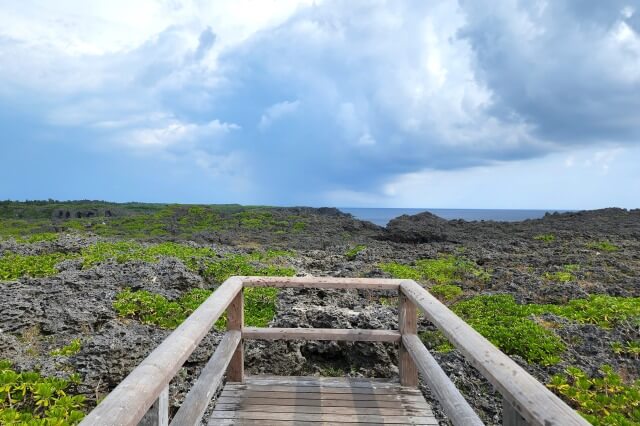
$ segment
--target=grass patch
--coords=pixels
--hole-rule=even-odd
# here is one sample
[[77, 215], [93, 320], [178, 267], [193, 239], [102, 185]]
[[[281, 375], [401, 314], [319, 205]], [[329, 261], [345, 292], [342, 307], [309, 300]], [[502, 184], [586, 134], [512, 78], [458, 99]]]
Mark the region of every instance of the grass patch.
[[608, 252], [614, 252], [619, 250], [618, 246], [608, 241], [604, 240], [602, 241], [591, 242], [586, 245], [586, 247], [591, 249], [599, 251]]
[[46, 232], [42, 233], [38, 233], [34, 234], [24, 237], [19, 237], [15, 239], [19, 243], [28, 243], [47, 242], [57, 241], [59, 234], [51, 232]]
[[11, 253], [5, 253], [0, 259], [0, 280], [14, 280], [23, 277], [32, 277], [32, 278], [49, 276], [57, 274], [58, 270], [55, 267], [59, 262], [75, 256], [61, 253], [56, 253], [37, 255], [22, 255]]
[[546, 365], [559, 362], [558, 356], [564, 351], [565, 345], [553, 332], [533, 321], [533, 317], [548, 313], [564, 317], [579, 323], [592, 324], [607, 328], [624, 321], [630, 321], [636, 326], [640, 325], [640, 298], [629, 298], [600, 295], [593, 295], [587, 299], [574, 299], [563, 305], [518, 305], [512, 295], [482, 295], [453, 305], [453, 311], [466, 321], [476, 330], [506, 353], [518, 355], [530, 362]]
[[445, 255], [435, 259], [424, 259], [416, 261], [414, 266], [405, 265], [393, 262], [380, 264], [379, 267], [384, 271], [390, 274], [395, 278], [434, 281], [439, 284], [451, 284], [454, 282], [463, 280], [468, 277], [485, 281], [490, 278], [490, 274], [473, 262], [464, 258], [451, 255]]
[[459, 286], [447, 284], [439, 284], [431, 287], [429, 290], [432, 294], [440, 299], [448, 302], [453, 301], [459, 298], [463, 294], [463, 290]]
[[552, 332], [540, 326], [530, 319], [530, 313], [525, 305], [518, 305], [512, 296], [506, 295], [487, 296], [483, 295], [457, 304], [453, 306], [453, 311], [463, 319], [477, 331], [507, 354], [518, 355], [530, 362], [548, 365], [559, 362], [559, 355], [565, 350], [565, 346], [559, 337]]
[[42, 377], [38, 372], [30, 371], [19, 372], [14, 370], [10, 361], [6, 360], [0, 360], [0, 424], [7, 425], [77, 425], [85, 415], [85, 398], [81, 395], [74, 395], [77, 391], [77, 386], [80, 382], [80, 377], [76, 374], [72, 375], [67, 379], [48, 377]]
[[625, 384], [619, 375], [615, 373], [610, 366], [605, 365], [600, 368], [601, 377], [590, 377], [579, 368], [571, 367], [566, 370], [565, 374], [555, 375], [547, 386], [566, 399], [587, 420], [594, 425], [598, 426], [611, 425], [630, 426], [640, 424], [640, 379], [630, 384]]
[[63, 348], [56, 349], [50, 352], [50, 355], [55, 356], [70, 356], [76, 354], [80, 351], [82, 344], [80, 338], [76, 339], [73, 339], [70, 344], [62, 347]]
[[[212, 294], [212, 290], [196, 289], [190, 290], [179, 298], [172, 301], [159, 294], [155, 294], [145, 290], [135, 291], [126, 289], [116, 296], [113, 306], [118, 315], [129, 318], [134, 318], [145, 324], [155, 325], [167, 329], [175, 329], [199, 306]], [[274, 288], [244, 288], [245, 326], [266, 327], [276, 314], [275, 303], [277, 298], [278, 290]], [[226, 320], [223, 316], [216, 323], [216, 328], [223, 330], [226, 326]]]
[[556, 236], [553, 234], [540, 234], [533, 237], [534, 240], [542, 241], [546, 243], [550, 243], [556, 240]]
[[441, 353], [447, 353], [456, 349], [448, 340], [438, 329], [434, 331], [424, 331], [419, 333], [419, 337], [424, 344], [431, 350]]
[[[276, 265], [256, 265], [251, 261], [255, 261], [259, 258], [255, 255], [230, 255], [220, 260], [207, 263], [202, 274], [206, 278], [210, 278], [216, 282], [220, 283], [232, 276], [238, 275], [241, 276], [291, 276], [295, 275], [295, 270], [289, 267], [285, 267]], [[262, 260], [272, 260], [263, 258]]]
[[580, 266], [575, 264], [567, 264], [569, 265], [564, 265], [561, 271], [549, 272], [544, 273], [543, 277], [548, 280], [563, 283], [574, 281], [576, 280], [575, 272], [579, 271]]
[[355, 260], [358, 254], [363, 251], [367, 248], [365, 245], [356, 245], [356, 246], [350, 249], [345, 252], [345, 256], [347, 260], [351, 261]]

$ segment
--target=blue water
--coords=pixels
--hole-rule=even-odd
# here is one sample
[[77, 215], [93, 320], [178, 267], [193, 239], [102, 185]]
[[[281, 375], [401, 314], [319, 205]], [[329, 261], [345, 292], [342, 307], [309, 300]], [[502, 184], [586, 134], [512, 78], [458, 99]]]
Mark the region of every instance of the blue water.
[[542, 218], [548, 212], [552, 213], [556, 211], [563, 212], [560, 210], [528, 210], [506, 209], [438, 209], [416, 208], [340, 208], [341, 211], [351, 214], [358, 219], [372, 222], [380, 226], [386, 226], [388, 222], [392, 219], [402, 215], [414, 215], [426, 211], [448, 220], [457, 219], [462, 219], [468, 221], [490, 220], [499, 221], [519, 221], [527, 219], [535, 219]]

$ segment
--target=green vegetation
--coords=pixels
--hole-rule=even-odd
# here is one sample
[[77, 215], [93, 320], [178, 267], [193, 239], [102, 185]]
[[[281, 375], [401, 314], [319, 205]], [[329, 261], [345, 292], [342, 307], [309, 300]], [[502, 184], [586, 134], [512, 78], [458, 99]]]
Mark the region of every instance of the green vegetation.
[[424, 259], [416, 261], [414, 266], [405, 265], [393, 262], [380, 264], [379, 267], [384, 271], [396, 278], [420, 280], [429, 280], [434, 281], [439, 284], [451, 284], [457, 281], [461, 281], [468, 277], [485, 281], [490, 278], [490, 274], [471, 261], [463, 258], [451, 255], [445, 255], [435, 259]]
[[345, 256], [347, 260], [352, 261], [356, 258], [358, 254], [367, 248], [365, 245], [356, 245], [356, 246], [350, 249], [345, 252]]
[[78, 338], [72, 340], [71, 343], [61, 348], [52, 351], [49, 353], [53, 356], [70, 356], [76, 354], [80, 351], [82, 345], [81, 340]]
[[481, 334], [506, 353], [520, 356], [528, 361], [545, 365], [553, 364], [559, 362], [558, 355], [564, 351], [565, 347], [560, 338], [550, 331], [537, 324], [529, 318], [531, 314], [526, 307], [530, 305], [517, 305], [511, 295], [484, 296], [484, 295], [453, 305], [453, 311]]
[[637, 359], [640, 355], [640, 341], [634, 340], [632, 341], [628, 341], [624, 343], [620, 342], [612, 342], [611, 345], [613, 352], [619, 355], [625, 355], [632, 356]]
[[540, 234], [533, 237], [534, 240], [542, 241], [546, 243], [550, 243], [556, 240], [556, 236], [553, 234]]
[[580, 266], [575, 264], [567, 264], [569, 265], [564, 265], [561, 271], [551, 272], [547, 272], [542, 276], [546, 279], [552, 281], [564, 283], [574, 281], [576, 280], [575, 272], [579, 271]]
[[42, 233], [38, 233], [30, 235], [26, 237], [19, 237], [15, 240], [20, 243], [28, 243], [45, 242], [45, 241], [49, 242], [57, 240], [60, 234], [49, 232]]
[[579, 411], [581, 415], [594, 425], [614, 425], [625, 426], [640, 425], [640, 379], [630, 384], [625, 384], [619, 375], [615, 373], [610, 366], [605, 365], [600, 368], [602, 377], [590, 377], [579, 368], [571, 367], [566, 370], [566, 374], [554, 375], [547, 386], [562, 396]]
[[22, 255], [11, 253], [5, 253], [0, 259], [0, 280], [14, 280], [23, 277], [42, 277], [54, 275], [59, 271], [55, 267], [56, 264], [73, 256], [60, 253], [56, 253], [37, 255]]
[[[138, 319], [141, 323], [156, 325], [162, 328], [173, 329], [177, 327], [201, 304], [211, 295], [212, 290], [194, 289], [189, 291], [176, 300], [171, 301], [161, 295], [152, 293], [144, 290], [136, 291], [127, 289], [116, 296], [113, 306], [119, 316]], [[266, 327], [275, 314], [275, 304], [278, 292], [276, 288], [264, 288], [256, 287], [244, 289], [245, 325], [260, 327]], [[226, 320], [222, 317], [216, 324], [216, 328], [225, 328]]]
[[619, 247], [608, 241], [605, 240], [601, 241], [591, 242], [587, 244], [587, 248], [589, 248], [595, 250], [606, 252], [614, 252], [619, 250]]
[[425, 331], [418, 333], [421, 340], [428, 348], [437, 352], [443, 353], [447, 353], [455, 350], [455, 348], [442, 333], [438, 330], [434, 331]]
[[554, 333], [535, 322], [533, 318], [547, 313], [561, 316], [580, 323], [594, 324], [603, 327], [610, 327], [620, 322], [630, 321], [634, 324], [640, 324], [640, 298], [629, 298], [600, 295], [593, 295], [586, 299], [574, 299], [563, 305], [518, 305], [512, 295], [483, 295], [455, 304], [451, 309], [479, 332], [506, 353], [521, 356], [528, 361], [548, 365], [559, 361], [558, 356], [566, 347]]
[[120, 263], [135, 261], [158, 262], [161, 257], [171, 257], [176, 258], [183, 262], [187, 268], [219, 283], [234, 275], [292, 276], [296, 272], [291, 268], [274, 264], [279, 258], [293, 256], [293, 252], [278, 250], [271, 250], [249, 254], [229, 255], [220, 259], [211, 248], [204, 248], [169, 242], [146, 246], [136, 242], [128, 241], [120, 242], [99, 242], [83, 249], [79, 253], [55, 253], [29, 256], [7, 253], [0, 258], [0, 280], [12, 280], [27, 276], [32, 277], [41, 277], [54, 275], [58, 272], [55, 265], [64, 260], [78, 258], [82, 258], [84, 268], [89, 268], [99, 263], [111, 260]]
[[50, 377], [42, 377], [38, 372], [30, 371], [18, 372], [13, 369], [10, 360], [0, 360], [0, 425], [77, 425], [84, 417], [85, 399], [83, 395], [74, 395], [77, 386], [80, 382], [79, 376], [75, 374], [66, 379]]
[[449, 302], [459, 298], [463, 294], [463, 290], [459, 286], [447, 284], [439, 284], [431, 287], [429, 290], [432, 294], [442, 300]]

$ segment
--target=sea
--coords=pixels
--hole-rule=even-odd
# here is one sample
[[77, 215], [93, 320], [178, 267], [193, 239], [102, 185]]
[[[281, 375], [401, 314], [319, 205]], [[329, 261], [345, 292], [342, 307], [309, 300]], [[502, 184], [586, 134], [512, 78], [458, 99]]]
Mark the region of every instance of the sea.
[[515, 209], [454, 209], [432, 208], [355, 208], [351, 207], [345, 208], [339, 208], [342, 212], [349, 213], [358, 219], [371, 222], [380, 226], [386, 226], [390, 220], [402, 215], [413, 215], [427, 211], [435, 215], [448, 220], [461, 219], [468, 221], [479, 221], [483, 220], [504, 221], [520, 221], [528, 219], [535, 219], [542, 218], [546, 213], [563, 212], [567, 210], [555, 210], [539, 209], [535, 210]]

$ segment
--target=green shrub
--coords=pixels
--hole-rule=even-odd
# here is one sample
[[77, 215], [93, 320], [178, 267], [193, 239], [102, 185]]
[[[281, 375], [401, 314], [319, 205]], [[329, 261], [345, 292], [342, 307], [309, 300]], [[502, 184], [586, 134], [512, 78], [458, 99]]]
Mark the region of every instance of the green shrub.
[[629, 321], [635, 326], [640, 326], [640, 298], [629, 298], [600, 295], [593, 295], [586, 299], [574, 299], [563, 305], [540, 305], [536, 304], [522, 305], [516, 304], [512, 295], [483, 295], [455, 304], [451, 309], [479, 332], [506, 353], [520, 355], [528, 361], [546, 364], [551, 364], [557, 361], [557, 357], [564, 349], [564, 345], [554, 333], [542, 327], [532, 320], [533, 315], [554, 314], [581, 323], [593, 324], [603, 327], [610, 327], [620, 322]]
[[546, 243], [549, 243], [555, 241], [556, 237], [554, 234], [540, 234], [535, 236], [534, 235], [534, 240], [542, 241]]
[[552, 281], [564, 283], [574, 281], [576, 280], [574, 273], [580, 269], [580, 266], [576, 264], [567, 264], [569, 265], [564, 265], [562, 271], [551, 272], [547, 272], [542, 276], [546, 279]]
[[447, 353], [455, 350], [455, 348], [442, 333], [438, 330], [434, 331], [424, 331], [419, 333], [419, 336], [422, 342], [431, 350], [442, 353]]
[[395, 278], [404, 279], [410, 279], [417, 280], [421, 279], [421, 274], [412, 267], [407, 265], [400, 264], [395, 262], [391, 262], [389, 263], [382, 263], [378, 265], [381, 270], [390, 274]]
[[447, 284], [439, 284], [431, 287], [429, 290], [433, 295], [445, 301], [452, 301], [458, 298], [463, 294], [463, 290], [459, 286]]
[[611, 345], [613, 352], [619, 355], [627, 355], [632, 356], [637, 359], [640, 355], [640, 341], [636, 340], [631, 341], [623, 342], [612, 342]]
[[5, 425], [76, 425], [84, 418], [85, 398], [81, 395], [74, 395], [80, 381], [78, 375], [73, 375], [66, 379], [50, 377], [42, 377], [38, 372], [30, 371], [18, 372], [13, 369], [10, 360], [0, 360], [0, 424]]
[[537, 324], [529, 318], [531, 314], [525, 305], [516, 304], [514, 298], [509, 295], [483, 295], [453, 305], [453, 311], [463, 319], [477, 331], [507, 354], [519, 355], [529, 362], [539, 363], [545, 365], [553, 364], [559, 361], [558, 355], [564, 351], [565, 347], [561, 340], [552, 332]]
[[5, 253], [0, 259], [0, 280], [14, 280], [25, 276], [32, 277], [42, 277], [54, 275], [59, 271], [54, 267], [63, 260], [74, 257], [74, 255], [68, 255], [60, 253], [56, 253], [36, 255], [22, 255], [11, 253]]
[[48, 241], [49, 242], [57, 240], [60, 235], [56, 233], [47, 232], [43, 233], [38, 233], [23, 237], [16, 238], [16, 241], [20, 243], [32, 243]]
[[614, 425], [625, 426], [640, 425], [640, 379], [630, 384], [625, 384], [619, 375], [615, 373], [610, 366], [605, 365], [600, 368], [601, 377], [590, 377], [579, 368], [571, 367], [566, 370], [566, 374], [554, 375], [547, 386], [563, 397], [580, 412], [583, 417], [595, 426]]
[[595, 250], [607, 252], [614, 252], [619, 250], [619, 247], [608, 241], [605, 240], [601, 241], [591, 242], [587, 244], [587, 248], [593, 249]]
[[50, 354], [54, 356], [70, 356], [75, 354], [79, 352], [81, 348], [81, 339], [77, 338], [72, 340], [71, 343], [61, 348], [51, 351]]
[[424, 259], [416, 261], [414, 267], [393, 262], [380, 264], [379, 266], [383, 271], [387, 272], [396, 278], [420, 280], [429, 280], [434, 281], [439, 284], [450, 284], [456, 281], [462, 280], [468, 276], [484, 281], [488, 280], [490, 276], [486, 271], [471, 261], [463, 258], [451, 255], [447, 255], [434, 259]]
[[269, 265], [263, 266], [252, 263], [256, 258], [255, 255], [230, 255], [220, 260], [209, 262], [204, 266], [203, 277], [212, 279], [214, 282], [221, 283], [232, 276], [254, 276], [258, 275], [265, 276], [291, 276], [295, 275], [295, 270], [291, 268], [274, 265]]
[[[157, 325], [162, 328], [173, 329], [177, 327], [211, 295], [212, 290], [194, 289], [189, 291], [176, 300], [171, 301], [161, 295], [152, 293], [145, 290], [135, 291], [126, 289], [116, 296], [113, 306], [118, 315], [136, 319], [145, 324]], [[277, 298], [278, 290], [274, 288], [244, 288], [245, 325], [249, 326], [262, 327], [266, 326], [275, 315], [276, 311], [275, 303]], [[216, 328], [223, 329], [226, 325], [226, 320], [223, 316], [216, 324]]]
[[350, 249], [345, 252], [345, 256], [347, 260], [352, 261], [356, 258], [358, 254], [367, 248], [365, 245], [356, 245], [356, 246]]

